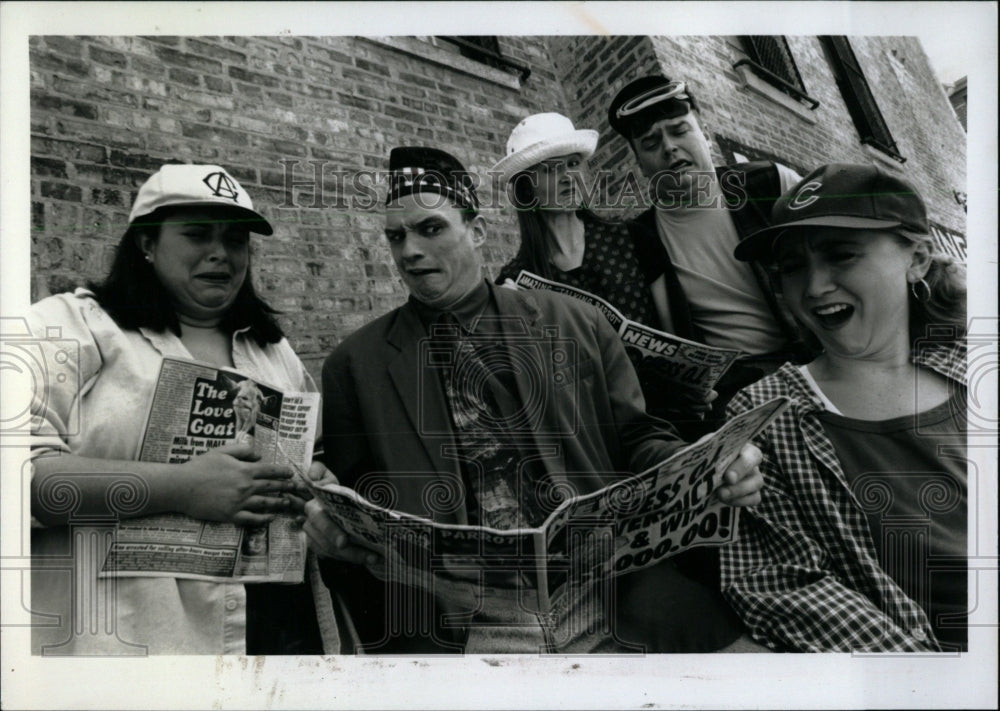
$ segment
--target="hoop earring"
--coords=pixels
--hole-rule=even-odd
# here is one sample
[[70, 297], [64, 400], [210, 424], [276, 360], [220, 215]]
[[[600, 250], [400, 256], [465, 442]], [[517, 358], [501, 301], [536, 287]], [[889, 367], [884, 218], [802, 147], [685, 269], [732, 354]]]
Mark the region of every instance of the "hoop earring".
[[[910, 283], [911, 292], [916, 300], [921, 303], [925, 303], [929, 301], [932, 295], [931, 289], [927, 281], [923, 277], [917, 282]], [[918, 285], [922, 285], [924, 291], [922, 295], [918, 289]]]

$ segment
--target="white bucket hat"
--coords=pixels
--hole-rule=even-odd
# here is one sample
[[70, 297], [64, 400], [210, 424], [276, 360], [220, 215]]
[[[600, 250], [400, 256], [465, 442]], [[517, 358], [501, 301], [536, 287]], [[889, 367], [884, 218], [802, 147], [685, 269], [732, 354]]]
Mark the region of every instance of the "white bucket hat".
[[591, 156], [595, 151], [599, 135], [597, 131], [588, 129], [576, 130], [570, 119], [560, 113], [542, 113], [529, 116], [520, 122], [512, 131], [506, 145], [506, 156], [494, 165], [492, 170], [502, 172], [505, 182], [509, 181], [515, 174], [552, 157], [574, 154], [580, 154], [585, 158]]
[[215, 165], [183, 164], [168, 164], [163, 166], [141, 186], [129, 216], [129, 224], [151, 214], [159, 208], [171, 206], [208, 206], [228, 208], [245, 219], [249, 231], [267, 235], [273, 234], [273, 228], [263, 215], [254, 210], [251, 198], [238, 182], [222, 167]]

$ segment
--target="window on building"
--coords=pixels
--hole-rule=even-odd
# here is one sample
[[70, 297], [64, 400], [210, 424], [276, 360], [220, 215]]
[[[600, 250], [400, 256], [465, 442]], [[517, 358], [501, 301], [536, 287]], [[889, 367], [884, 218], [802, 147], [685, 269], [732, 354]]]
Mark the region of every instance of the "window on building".
[[498, 38], [494, 36], [438, 36], [437, 39], [443, 41], [456, 47], [462, 56], [492, 67], [506, 71], [512, 69], [518, 71], [522, 82], [527, 79], [531, 72], [529, 67], [502, 55]]
[[740, 36], [740, 42], [754, 70], [764, 79], [787, 93], [792, 88], [800, 95], [805, 95], [805, 88], [787, 42], [783, 36]]
[[858, 131], [862, 143], [874, 147], [901, 162], [906, 162], [899, 152], [847, 37], [839, 36], [823, 36], [820, 40], [852, 119]]

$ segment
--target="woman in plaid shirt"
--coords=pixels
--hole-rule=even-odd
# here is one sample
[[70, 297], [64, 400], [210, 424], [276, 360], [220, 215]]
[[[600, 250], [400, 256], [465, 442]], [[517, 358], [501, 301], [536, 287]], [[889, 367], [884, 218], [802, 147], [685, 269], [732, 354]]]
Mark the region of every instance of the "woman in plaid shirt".
[[965, 270], [934, 251], [923, 203], [911, 185], [872, 166], [835, 164], [815, 170], [774, 205], [773, 226], [746, 239], [736, 248], [736, 258], [774, 263], [786, 304], [823, 347], [823, 353], [807, 366], [788, 365], [739, 393], [728, 406], [731, 416], [778, 396], [791, 397], [792, 405], [756, 443], [766, 456], [761, 467], [767, 481], [760, 506], [744, 520], [739, 540], [722, 550], [722, 586], [755, 639], [779, 651], [934, 651], [967, 650], [965, 398]]

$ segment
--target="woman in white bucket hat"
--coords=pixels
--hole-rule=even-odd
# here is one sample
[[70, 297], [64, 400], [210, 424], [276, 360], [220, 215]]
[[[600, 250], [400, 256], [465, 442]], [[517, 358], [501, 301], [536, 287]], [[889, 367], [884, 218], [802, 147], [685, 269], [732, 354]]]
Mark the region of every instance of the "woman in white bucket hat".
[[519, 221], [521, 244], [517, 255], [503, 267], [497, 279], [500, 284], [515, 280], [521, 269], [585, 290], [609, 301], [631, 319], [655, 327], [660, 325], [650, 292], [644, 281], [625, 223], [605, 220], [594, 214], [584, 203], [586, 159], [594, 153], [598, 138], [598, 131], [575, 128], [570, 119], [558, 113], [531, 114], [513, 129], [506, 145], [506, 156], [492, 168], [500, 173]]

